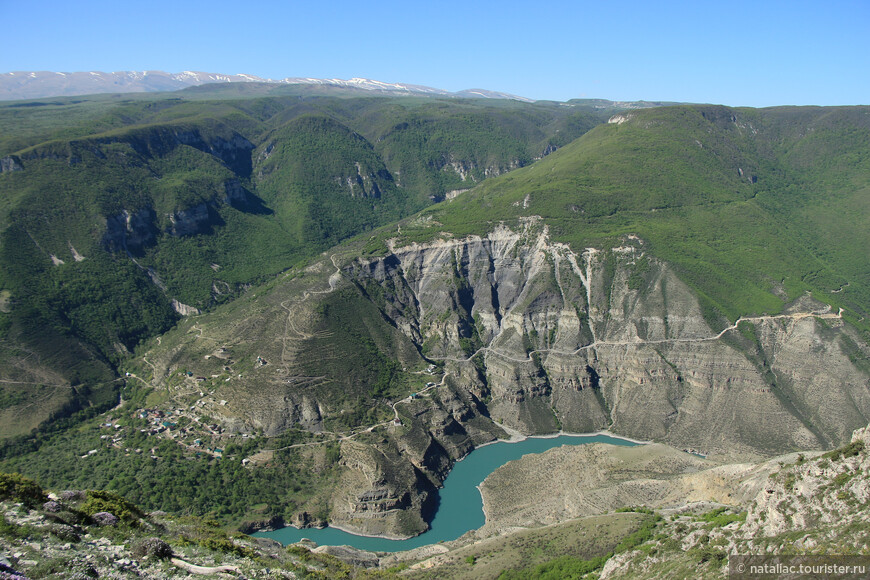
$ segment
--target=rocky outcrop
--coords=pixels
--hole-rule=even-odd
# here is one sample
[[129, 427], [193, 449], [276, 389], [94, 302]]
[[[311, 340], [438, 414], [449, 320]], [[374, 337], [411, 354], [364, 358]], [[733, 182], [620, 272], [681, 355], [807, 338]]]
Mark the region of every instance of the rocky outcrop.
[[406, 461], [393, 449], [386, 448], [385, 452], [351, 441], [344, 441], [341, 447], [341, 463], [344, 467], [331, 499], [330, 524], [352, 532], [399, 539], [408, 537], [426, 530], [427, 526], [422, 516], [426, 505], [434, 499], [435, 487], [413, 465]]
[[282, 528], [286, 525], [282, 516], [275, 516], [266, 520], [262, 520], [246, 522], [239, 526], [239, 531], [246, 534], [253, 534], [257, 532], [271, 531]]
[[19, 171], [23, 170], [23, 166], [19, 158], [15, 156], [7, 156], [0, 159], [0, 173]]
[[111, 135], [96, 137], [76, 143], [81, 146], [96, 149], [99, 145], [121, 142], [127, 143], [139, 154], [146, 158], [163, 156], [180, 145], [192, 147], [217, 158], [238, 175], [245, 177], [250, 176], [252, 167], [251, 152], [255, 147], [249, 140], [218, 121], [195, 127], [180, 125], [160, 125], [130, 131], [120, 136]]
[[[135, 254], [157, 242], [158, 227], [156, 212], [151, 208], [145, 208], [133, 211], [124, 210], [120, 213], [106, 218], [106, 231], [103, 237], [103, 247], [112, 252], [128, 251]], [[178, 237], [200, 234], [210, 233], [213, 225], [220, 222], [211, 203], [202, 202], [187, 208], [177, 210], [167, 215], [169, 225], [166, 230], [170, 235]], [[245, 211], [253, 203], [238, 180], [232, 179], [224, 183], [225, 193], [221, 201]]]
[[[551, 242], [544, 227], [532, 220], [519, 232], [501, 226], [488, 235], [396, 248], [385, 258], [355, 261], [345, 273], [370, 291], [387, 319], [419, 346], [425, 355], [469, 376], [463, 387], [486, 396], [490, 417], [527, 434], [553, 432], [560, 426], [577, 433], [608, 427], [615, 432], [640, 439], [653, 439], [722, 456], [768, 455], [786, 450], [830, 447], [846, 439], [850, 430], [870, 419], [870, 386], [867, 375], [854, 365], [840, 347], [841, 340], [852, 340], [840, 320], [818, 303], [804, 303], [802, 313], [748, 319], [741, 324], [752, 327], [756, 340], [748, 341], [735, 327], [713, 328], [705, 318], [696, 296], [666, 265], [646, 254], [641, 240], [627, 238], [625, 245], [608, 251], [589, 249], [578, 255], [564, 245]], [[467, 371], [476, 364], [481, 373]]]
[[132, 212], [125, 210], [118, 214], [106, 218], [106, 231], [103, 237], [103, 244], [109, 251], [138, 253], [143, 249], [155, 243], [157, 230], [154, 226], [156, 215], [152, 209], [146, 208]]
[[452, 155], [449, 160], [443, 164], [442, 170], [451, 170], [459, 176], [462, 181], [466, 181], [469, 180], [473, 182], [476, 180], [473, 174], [477, 168], [475, 163], [467, 161], [459, 161], [452, 158]]
[[228, 132], [224, 135], [208, 138], [204, 137], [200, 131], [195, 129], [188, 130], [180, 129], [173, 132], [175, 137], [179, 143], [191, 146], [213, 155], [221, 160], [236, 173], [246, 177], [250, 175], [252, 170], [251, 152], [254, 148], [254, 144], [244, 137], [234, 132]]
[[244, 210], [248, 208], [252, 202], [249, 192], [247, 192], [238, 179], [229, 179], [224, 182], [224, 195], [223, 202], [237, 209]]
[[[248, 193], [237, 179], [229, 179], [224, 184], [224, 196], [211, 202], [204, 201], [189, 207], [171, 212], [167, 216], [169, 224], [165, 231], [175, 237], [212, 233], [212, 226], [222, 223], [216, 212], [214, 205], [224, 203], [242, 211], [261, 211], [262, 207], [255, 198]], [[151, 207], [133, 211], [124, 210], [118, 215], [106, 217], [106, 232], [103, 239], [103, 245], [110, 251], [128, 251], [135, 253], [157, 242], [157, 215]]]
[[211, 222], [208, 204], [204, 202], [188, 208], [171, 213], [169, 215], [170, 226], [168, 230], [171, 235], [178, 237], [206, 233], [210, 232], [211, 226]]
[[305, 511], [295, 513], [290, 524], [295, 527], [300, 528], [308, 528], [312, 527], [317, 528], [323, 528], [327, 523]]
[[524, 165], [522, 161], [518, 159], [513, 159], [498, 165], [487, 165], [474, 160], [457, 158], [453, 153], [447, 155], [439, 161], [434, 164], [439, 170], [449, 172], [455, 173], [463, 182], [467, 182], [472, 185], [489, 177], [494, 177], [515, 169]]
[[849, 445], [811, 461], [802, 456], [770, 477], [755, 498], [749, 510], [743, 531], [746, 538], [752, 538], [758, 535], [773, 536], [787, 532], [833, 526], [846, 527], [853, 522], [865, 527], [870, 519], [870, 515], [866, 511], [856, 510], [856, 506], [867, 506], [870, 498], [870, 426], [854, 431]]
[[198, 308], [184, 304], [175, 299], [171, 299], [171, 305], [175, 312], [182, 316], [189, 316], [198, 315], [202, 312]]
[[378, 184], [379, 181], [385, 183], [392, 182], [393, 178], [386, 169], [382, 169], [376, 172], [374, 171], [365, 172], [361, 164], [357, 161], [355, 164], [356, 174], [344, 178], [345, 184], [349, 189], [351, 197], [357, 197], [379, 199], [382, 194], [381, 188]]

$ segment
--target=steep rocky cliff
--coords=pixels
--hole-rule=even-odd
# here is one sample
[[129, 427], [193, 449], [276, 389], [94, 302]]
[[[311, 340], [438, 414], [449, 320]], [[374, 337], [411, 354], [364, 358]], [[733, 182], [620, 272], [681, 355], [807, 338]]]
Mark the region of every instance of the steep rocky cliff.
[[107, 250], [114, 252], [126, 252], [139, 253], [143, 248], [155, 243], [157, 230], [154, 224], [156, 215], [153, 209], [148, 208], [132, 212], [124, 210], [119, 214], [107, 217], [102, 243]]
[[[222, 362], [210, 357], [218, 344], [238, 360], [271, 361], [213, 385], [227, 405], [214, 409], [230, 429], [276, 434], [296, 424], [315, 431], [333, 430], [361, 405], [374, 409], [361, 423], [377, 427], [345, 436], [340, 449], [347, 473], [333, 494], [330, 521], [352, 530], [387, 535], [405, 535], [426, 528], [420, 515], [453, 462], [484, 442], [504, 435], [498, 424], [528, 434], [607, 429], [618, 434], [666, 443], [721, 458], [758, 458], [797, 449], [824, 449], [846, 441], [852, 430], [870, 419], [868, 377], [847, 354], [864, 347], [831, 309], [805, 296], [783, 314], [742, 319], [735, 324], [706, 318], [697, 297], [666, 264], [646, 253], [643, 240], [628, 236], [620, 247], [577, 251], [549, 239], [547, 228], [534, 218], [515, 228], [499, 225], [487, 235], [394, 247], [384, 256], [365, 259], [352, 248], [290, 276], [256, 298], [256, 311], [237, 306], [246, 316], [206, 315], [168, 335], [148, 358], [157, 379], [169, 385], [180, 367], [212, 377]], [[347, 345], [365, 343], [401, 362], [408, 391], [379, 397], [360, 370], [374, 351], [357, 355]]]
[[550, 242], [545, 227], [530, 219], [519, 232], [500, 226], [487, 236], [395, 248], [387, 258], [352, 263], [348, 273], [377, 303], [388, 320], [418, 344], [426, 357], [460, 370], [473, 366], [479, 371], [466, 387], [482, 392], [492, 418], [528, 434], [558, 430], [589, 431], [606, 427], [623, 435], [661, 441], [718, 455], [755, 453], [768, 454], [787, 449], [823, 448], [842, 441], [870, 416], [870, 394], [867, 375], [853, 364], [841, 346], [855, 341], [835, 313], [806, 297], [784, 315], [749, 318], [723, 328], [711, 328], [695, 295], [666, 264], [644, 253], [642, 240], [628, 238], [622, 247], [573, 253], [567, 246]]

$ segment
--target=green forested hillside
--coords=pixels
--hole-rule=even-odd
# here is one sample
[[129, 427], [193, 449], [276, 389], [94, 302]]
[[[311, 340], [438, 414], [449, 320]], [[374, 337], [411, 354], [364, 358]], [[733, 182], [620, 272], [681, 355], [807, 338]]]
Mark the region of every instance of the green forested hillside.
[[30, 389], [27, 385], [52, 384], [68, 393], [41, 408], [33, 425], [58, 411], [58, 399], [77, 406], [74, 386], [113, 380], [117, 363], [143, 340], [167, 330], [185, 313], [209, 308], [351, 236], [416, 212], [456, 189], [466, 189], [487, 178], [527, 164], [607, 118], [608, 110], [589, 106], [426, 98], [354, 97], [350, 94], [284, 90], [266, 97], [255, 87], [228, 96], [203, 90], [168, 94], [82, 97], [2, 104], [0, 113], [0, 299], [0, 368], [10, 390]]
[[[653, 253], [673, 265], [703, 298], [708, 319], [719, 325], [745, 314], [776, 313], [803, 291], [844, 310], [844, 318], [866, 331], [870, 286], [865, 248], [870, 246], [868, 228], [868, 113], [866, 108], [784, 108], [759, 110], [706, 106], [684, 106], [629, 111], [587, 133], [590, 128], [618, 111], [595, 102], [561, 105], [412, 98], [357, 98], [299, 95], [208, 100], [209, 91], [193, 92], [195, 98], [170, 96], [46, 100], [0, 106], [0, 150], [6, 161], [0, 180], [0, 318], [8, 380], [39, 384], [104, 382], [113, 378], [115, 364], [143, 339], [167, 330], [178, 318], [170, 300], [202, 310], [233, 298], [238, 292], [346, 238], [416, 212], [454, 190], [477, 189], [429, 210], [442, 230], [458, 235], [484, 232], [495, 222], [542, 215], [555, 238], [579, 248], [615, 244], [625, 234], [639, 235]], [[434, 233], [419, 220], [401, 226], [405, 239], [430, 239]], [[534, 163], [536, 158], [562, 144], [566, 146]]]
[[[676, 266], [687, 281], [706, 299], [709, 317], [735, 319], [742, 315], [780, 312], [783, 304], [809, 290], [818, 299], [844, 309], [844, 317], [867, 332], [870, 297], [870, 264], [866, 250], [870, 241], [870, 108], [790, 108], [755, 110], [705, 106], [682, 106], [625, 113], [621, 121], [599, 126], [562, 149], [535, 164], [481, 185], [471, 194], [428, 210], [440, 228], [458, 235], [482, 232], [484, 224], [534, 215], [542, 216], [556, 239], [570, 243], [575, 249], [619, 244], [620, 236], [636, 234], [648, 244], [649, 251]], [[408, 239], [431, 239], [433, 231], [408, 225], [401, 229]]]

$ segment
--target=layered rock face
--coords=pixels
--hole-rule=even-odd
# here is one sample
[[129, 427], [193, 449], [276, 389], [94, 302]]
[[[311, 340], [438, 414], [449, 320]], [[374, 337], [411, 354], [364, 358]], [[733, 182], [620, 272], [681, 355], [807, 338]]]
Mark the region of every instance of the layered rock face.
[[663, 263], [645, 254], [642, 240], [627, 239], [624, 246], [605, 251], [589, 249], [578, 255], [566, 246], [549, 241], [546, 228], [531, 220], [519, 233], [501, 226], [486, 236], [395, 248], [387, 258], [355, 262], [344, 272], [366, 289], [377, 284], [379, 292], [369, 291], [388, 320], [421, 347], [426, 357], [443, 362], [466, 380], [464, 387], [480, 395], [493, 419], [528, 434], [608, 428], [616, 433], [722, 456], [767, 455], [787, 450], [830, 447], [847, 439], [852, 430], [870, 419], [870, 391], [867, 375], [852, 363], [840, 345], [852, 339], [840, 319], [823, 305], [804, 299], [789, 314], [751, 318], [723, 330], [710, 327], [693, 292]]
[[[331, 431], [330, 422], [354, 410], [349, 397], [368, 397], [369, 390], [326, 366], [310, 367], [312, 359], [337, 360], [349, 356], [342, 346], [365, 339], [394, 354], [409, 376], [424, 381], [426, 364], [444, 365], [424, 395], [374, 402], [390, 414], [374, 429], [341, 437], [341, 463], [345, 471], [330, 495], [330, 523], [356, 532], [401, 537], [424, 531], [426, 510], [453, 463], [483, 443], [507, 436], [500, 426], [527, 434], [608, 430], [617, 434], [693, 450], [721, 461], [745, 461], [794, 451], [830, 448], [847, 441], [852, 430], [870, 422], [870, 383], [853, 355], [870, 351], [829, 307], [804, 296], [783, 314], [742, 319], [736, 324], [708, 322], [694, 293], [666, 264], [645, 253], [643, 241], [628, 236], [621, 247], [577, 252], [550, 240], [544, 225], [531, 219], [515, 230], [500, 225], [487, 235], [394, 247], [387, 255], [373, 259], [329, 257], [257, 297], [257, 309], [240, 318], [208, 315], [164, 338], [162, 348], [147, 356], [158, 376], [170, 376], [182, 367], [208, 377], [234, 361], [269, 360], [219, 382], [220, 396], [228, 404], [207, 409], [231, 431], [261, 430], [270, 436], [295, 426], [314, 431]], [[345, 299], [353, 302], [344, 316], [365, 321], [354, 328], [347, 319], [323, 327], [324, 313]]]

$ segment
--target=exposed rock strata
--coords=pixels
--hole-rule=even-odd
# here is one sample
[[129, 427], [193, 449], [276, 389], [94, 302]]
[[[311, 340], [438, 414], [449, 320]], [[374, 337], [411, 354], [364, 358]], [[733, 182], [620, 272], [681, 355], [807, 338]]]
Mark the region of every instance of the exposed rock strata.
[[870, 419], [870, 390], [867, 376], [853, 364], [839, 346], [848, 336], [839, 319], [772, 317], [751, 320], [758, 342], [749, 345], [736, 329], [722, 333], [710, 327], [693, 292], [664, 264], [645, 255], [638, 243], [606, 253], [590, 249], [579, 256], [563, 245], [550, 242], [545, 230], [530, 222], [521, 233], [500, 227], [487, 236], [396, 248], [387, 258], [355, 262], [346, 273], [364, 287], [374, 284], [387, 289], [379, 303], [384, 315], [435, 360], [461, 368], [475, 351], [484, 369], [479, 379], [464, 387], [484, 393], [491, 399], [487, 406], [491, 417], [525, 433], [553, 432], [560, 425], [570, 431], [589, 431], [608, 426], [614, 432], [632, 437], [657, 440], [717, 455], [772, 454], [782, 450], [825, 448], [845, 440], [852, 429]]
[[[540, 221], [528, 219], [518, 231], [500, 225], [487, 235], [394, 247], [382, 258], [325, 259], [258, 298], [258, 314], [233, 322], [201, 316], [196, 323], [210, 339], [239, 349], [239, 356], [273, 361], [219, 387], [228, 404], [215, 411], [228, 429], [276, 434], [295, 425], [319, 432], [327, 420], [347, 411], [335, 398], [337, 384], [357, 389], [340, 376], [304, 374], [306, 359], [338, 356], [335, 345], [355, 340], [339, 327], [324, 332], [318, 324], [336, 291], [360, 309], [377, 309], [367, 331], [406, 368], [425, 368], [424, 358], [444, 365], [443, 384], [423, 398], [406, 400], [395, 405], [402, 427], [380, 427], [383, 436], [341, 444], [342, 464], [348, 470], [332, 496], [330, 522], [357, 532], [400, 536], [426, 529], [422, 513], [453, 462], [481, 444], [504, 435], [498, 424], [526, 434], [607, 429], [613, 433], [699, 451], [721, 460], [762, 458], [791, 450], [829, 448], [847, 440], [851, 430], [870, 421], [870, 386], [867, 375], [844, 353], [843, 344], [857, 344], [848, 327], [822, 304], [803, 298], [783, 315], [747, 318], [738, 329], [723, 320], [711, 328], [693, 291], [664, 263], [646, 254], [642, 241], [629, 236], [619, 248], [576, 251], [550, 240]], [[216, 371], [203, 363], [206, 347], [189, 332], [182, 345], [149, 358], [166, 377], [182, 363], [205, 377]]]

